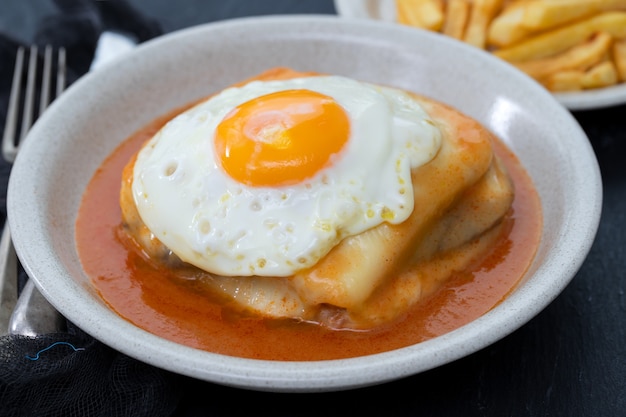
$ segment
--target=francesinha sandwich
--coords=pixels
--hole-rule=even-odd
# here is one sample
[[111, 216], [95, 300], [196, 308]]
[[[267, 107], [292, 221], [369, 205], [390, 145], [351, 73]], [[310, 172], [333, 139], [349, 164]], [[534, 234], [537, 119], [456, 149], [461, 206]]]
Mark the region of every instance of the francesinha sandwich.
[[438, 102], [399, 89], [357, 81], [343, 76], [303, 73], [278, 68], [213, 95], [173, 118], [139, 150], [124, 169], [120, 196], [125, 238], [151, 262], [167, 266], [179, 279], [196, 279], [224, 300], [224, 305], [258, 316], [311, 322], [335, 329], [368, 329], [393, 321], [445, 283], [451, 276], [476, 264], [498, 242], [515, 193], [506, 170], [494, 154], [492, 134], [475, 121]]

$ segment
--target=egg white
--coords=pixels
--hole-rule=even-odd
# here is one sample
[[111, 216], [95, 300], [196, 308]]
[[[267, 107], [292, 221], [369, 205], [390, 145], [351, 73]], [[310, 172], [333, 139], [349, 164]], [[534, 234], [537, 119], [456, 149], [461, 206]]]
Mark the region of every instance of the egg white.
[[[240, 87], [229, 88], [172, 119], [140, 151], [134, 167], [132, 188], [135, 201], [141, 219], [155, 236], [181, 259], [211, 273], [229, 276], [288, 276], [313, 265], [343, 239], [374, 227], [385, 221], [396, 224], [405, 220], [414, 209], [411, 170], [432, 160], [441, 145], [440, 131], [419, 104], [403, 91], [361, 82], [340, 76], [319, 76], [277, 81], [255, 81]], [[330, 165], [300, 184], [273, 188], [247, 186], [236, 181], [222, 170], [214, 155], [213, 139], [216, 126], [234, 107], [263, 95], [289, 89], [308, 89], [332, 97], [348, 114], [350, 121], [350, 138], [345, 148], [333, 157]]]

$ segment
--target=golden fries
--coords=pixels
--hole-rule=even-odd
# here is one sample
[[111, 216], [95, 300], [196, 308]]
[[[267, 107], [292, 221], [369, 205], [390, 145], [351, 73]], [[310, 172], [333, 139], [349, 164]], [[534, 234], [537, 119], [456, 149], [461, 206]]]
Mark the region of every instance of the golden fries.
[[616, 67], [611, 60], [605, 60], [595, 65], [586, 71], [582, 70], [568, 70], [551, 74], [548, 78], [544, 80], [544, 85], [552, 91], [569, 91], [599, 88], [614, 85], [618, 82], [618, 76]]
[[503, 0], [473, 0], [472, 7], [464, 38], [464, 41], [479, 48], [485, 48], [488, 28], [491, 21], [502, 6]]
[[626, 38], [621, 40], [616, 40], [613, 45], [612, 54], [612, 58], [615, 63], [616, 69], [618, 73], [619, 79], [622, 82], [626, 82]]
[[525, 7], [529, 2], [515, 2], [492, 20], [488, 30], [488, 43], [493, 46], [504, 47], [515, 43], [527, 37], [533, 33], [531, 29], [526, 28], [523, 24], [523, 20], [525, 13]]
[[443, 2], [439, 0], [397, 0], [397, 10], [398, 22], [405, 24], [430, 30], [437, 31], [441, 28], [444, 19], [443, 8]]
[[529, 29], [538, 30], [551, 28], [564, 23], [568, 23], [584, 17], [588, 17], [601, 12], [621, 9], [626, 10], [626, 0], [552, 0], [548, 1], [530, 1], [525, 9], [523, 20], [523, 25]]
[[517, 67], [534, 78], [540, 80], [554, 73], [565, 70], [576, 69], [583, 69], [588, 68], [598, 62], [609, 52], [612, 42], [612, 36], [605, 32], [601, 32], [590, 40], [577, 45], [562, 53], [546, 58], [522, 62], [516, 64]]
[[446, 9], [442, 33], [443, 33], [456, 39], [462, 39], [469, 16], [470, 6], [469, 0], [449, 0]]
[[562, 52], [586, 40], [599, 31], [604, 31], [619, 39], [626, 37], [626, 12], [606, 12], [587, 19], [534, 36], [524, 41], [507, 48], [496, 50], [494, 54], [508, 61], [522, 61], [542, 58]]
[[596, 65], [587, 71], [585, 73], [581, 79], [581, 86], [585, 89], [598, 88], [616, 84], [618, 80], [617, 73], [614, 63], [610, 60], [606, 60]]
[[551, 91], [567, 91], [600, 88], [626, 81], [626, 0], [395, 0], [399, 22], [438, 32], [491, 52], [502, 59], [509, 62], [536, 79]]
[[568, 71], [559, 72], [552, 74], [546, 79], [544, 81], [544, 85], [551, 91], [557, 92], [570, 91], [576, 91], [582, 89], [581, 79], [585, 72], [578, 70], [566, 70]]

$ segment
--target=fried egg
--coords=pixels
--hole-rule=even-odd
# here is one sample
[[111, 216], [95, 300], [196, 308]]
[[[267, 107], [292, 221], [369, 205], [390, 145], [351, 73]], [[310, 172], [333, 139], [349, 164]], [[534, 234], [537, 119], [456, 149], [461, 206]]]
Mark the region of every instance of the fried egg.
[[415, 210], [411, 171], [433, 159], [441, 146], [441, 133], [425, 111], [407, 92], [338, 76], [320, 76], [254, 82], [229, 88], [171, 119], [138, 153], [133, 170], [132, 192], [138, 213], [152, 234], [182, 260], [210, 273], [226, 276], [289, 276], [314, 265], [346, 237], [356, 235], [386, 222], [399, 225]]

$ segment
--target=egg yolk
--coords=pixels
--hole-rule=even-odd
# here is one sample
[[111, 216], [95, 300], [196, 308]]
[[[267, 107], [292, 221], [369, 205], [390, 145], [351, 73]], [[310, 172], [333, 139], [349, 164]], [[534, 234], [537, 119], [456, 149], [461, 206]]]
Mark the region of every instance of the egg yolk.
[[330, 158], [342, 149], [348, 141], [350, 132], [349, 117], [341, 106], [331, 97], [309, 90], [299, 89], [282, 91], [258, 97], [240, 105], [227, 114], [217, 127], [214, 139], [216, 155], [222, 167], [233, 179], [250, 186], [280, 186], [298, 183], [313, 176], [323, 168], [331, 163]]

